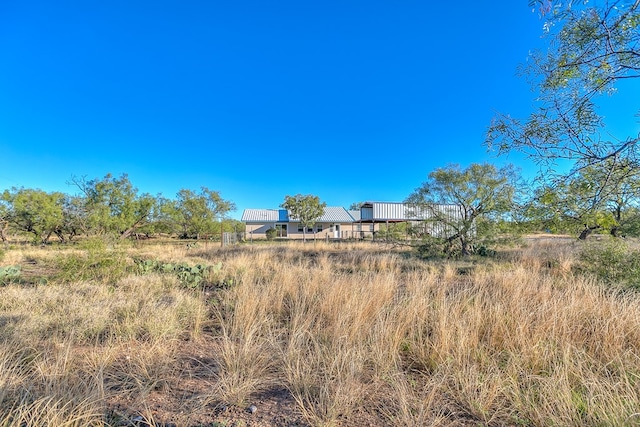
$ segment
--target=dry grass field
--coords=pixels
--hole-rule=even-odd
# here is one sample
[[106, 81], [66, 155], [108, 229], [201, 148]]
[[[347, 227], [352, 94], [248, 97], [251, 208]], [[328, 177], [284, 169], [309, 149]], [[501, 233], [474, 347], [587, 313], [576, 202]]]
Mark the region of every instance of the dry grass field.
[[[90, 241], [70, 248], [12, 247], [0, 252], [0, 266], [21, 266], [21, 275], [0, 285], [0, 427], [9, 426], [434, 426], [535, 426], [640, 425], [640, 293], [611, 291], [591, 277], [575, 273], [577, 242], [538, 242], [488, 258], [457, 262], [420, 260], [399, 249], [368, 243], [254, 244], [225, 248], [147, 243], [123, 246]], [[198, 287], [171, 272], [139, 269], [140, 260], [210, 266]]]

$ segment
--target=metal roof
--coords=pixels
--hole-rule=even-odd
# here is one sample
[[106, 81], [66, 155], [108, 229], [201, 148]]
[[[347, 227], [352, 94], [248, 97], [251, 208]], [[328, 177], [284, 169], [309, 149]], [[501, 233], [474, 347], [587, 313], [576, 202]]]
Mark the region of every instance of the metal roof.
[[345, 223], [349, 223], [354, 222], [354, 219], [345, 208], [341, 207], [325, 207], [323, 215], [315, 222], [326, 222]]
[[288, 214], [286, 210], [282, 209], [245, 209], [242, 216], [241, 221], [244, 222], [255, 222], [259, 223], [268, 222], [288, 222]]
[[[458, 218], [462, 216], [459, 205], [432, 205], [428, 208], [423, 206], [413, 206], [409, 204], [398, 202], [364, 202], [359, 210], [348, 211], [342, 207], [326, 207], [323, 214], [316, 222], [325, 223], [379, 222], [384, 221], [401, 221], [425, 220], [433, 217], [436, 212], [446, 215], [452, 218]], [[243, 213], [241, 221], [250, 223], [300, 222], [290, 218], [286, 209], [246, 209]]]
[[[241, 221], [246, 222], [262, 223], [275, 222], [298, 222], [297, 220], [289, 218], [288, 212], [284, 209], [245, 209], [242, 216]], [[351, 223], [354, 222], [354, 218], [342, 207], [325, 207], [323, 215], [315, 222]]]

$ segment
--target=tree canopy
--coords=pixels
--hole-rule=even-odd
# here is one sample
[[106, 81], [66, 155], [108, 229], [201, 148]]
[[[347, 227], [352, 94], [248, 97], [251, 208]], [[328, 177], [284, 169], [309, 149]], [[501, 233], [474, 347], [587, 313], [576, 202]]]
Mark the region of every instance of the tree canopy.
[[281, 207], [288, 210], [292, 219], [299, 221], [303, 228], [303, 241], [306, 241], [306, 229], [313, 227], [318, 219], [323, 215], [326, 204], [325, 202], [321, 202], [318, 196], [298, 194], [294, 196], [285, 195], [285, 199], [281, 206]]
[[38, 189], [13, 188], [0, 193], [0, 239], [6, 243], [10, 231], [31, 234], [35, 242], [46, 243], [54, 234], [63, 242], [72, 240], [75, 236], [110, 235], [124, 239], [133, 235], [149, 235], [160, 232], [180, 235], [182, 237], [198, 237], [202, 233], [220, 233], [221, 229], [237, 230], [240, 225], [232, 221], [221, 222], [229, 211], [236, 208], [232, 202], [223, 199], [217, 192], [204, 187], [198, 192], [182, 188], [174, 200], [139, 192], [133, 185], [126, 174], [116, 177], [108, 174], [103, 178], [90, 179], [73, 177], [69, 183], [81, 191], [76, 195], [69, 195], [59, 192], [48, 193]]
[[138, 195], [138, 189], [133, 186], [127, 175], [123, 174], [117, 178], [108, 173], [104, 178], [100, 179], [87, 180], [83, 178], [72, 178], [71, 184], [75, 185], [84, 195], [84, 209], [91, 228], [97, 230], [99, 234], [116, 233], [122, 238], [126, 238], [142, 227], [148, 224], [151, 214], [156, 206], [156, 198], [146, 193]]
[[16, 229], [33, 235], [34, 242], [41, 243], [46, 243], [53, 233], [59, 234], [64, 223], [63, 216], [63, 206], [64, 194], [57, 192], [48, 193], [38, 189], [13, 188], [11, 191], [7, 190], [2, 194], [2, 198], [5, 203], [3, 208], [5, 220], [9, 224], [13, 225]]
[[230, 211], [235, 209], [235, 203], [223, 199], [217, 191], [214, 191], [202, 186], [199, 192], [187, 189], [181, 189], [177, 194], [175, 200], [166, 202], [163, 206], [164, 218], [172, 225], [173, 231], [185, 238], [192, 237], [199, 239], [202, 234], [212, 234], [217, 227], [219, 223]]
[[586, 167], [565, 180], [550, 184], [545, 184], [536, 189], [527, 208], [528, 217], [545, 229], [574, 233], [578, 234], [580, 239], [585, 239], [595, 230], [606, 231], [616, 236], [621, 232], [626, 234], [630, 224], [637, 222], [637, 213], [640, 191], [640, 173], [633, 166], [611, 168], [606, 162]]
[[[537, 94], [537, 108], [527, 119], [518, 119], [506, 114], [499, 114], [494, 118], [487, 135], [487, 145], [502, 154], [516, 149], [541, 164], [545, 173], [554, 172], [558, 160], [570, 161], [573, 173], [585, 167], [606, 162], [608, 167], [613, 168], [633, 162], [637, 167], [639, 134], [615, 135], [606, 125], [605, 118], [597, 111], [597, 104], [602, 96], [614, 94], [621, 81], [637, 79], [640, 75], [640, 1], [568, 2], [544, 0], [530, 0], [529, 6], [537, 6], [544, 23], [543, 28], [549, 42], [547, 50], [534, 52], [521, 70], [530, 80]], [[636, 108], [640, 108], [640, 96]]]
[[[428, 180], [415, 190], [406, 200], [411, 209], [417, 212], [426, 213], [429, 221], [441, 224], [447, 232], [446, 239], [448, 252], [460, 252], [464, 257], [476, 251], [476, 246], [487, 242], [496, 235], [494, 225], [498, 224], [504, 215], [512, 211], [516, 196], [518, 173], [511, 165], [499, 169], [490, 164], [473, 164], [464, 170], [458, 165], [452, 165], [432, 171], [428, 176]], [[441, 209], [443, 204], [455, 207], [458, 215], [451, 215], [448, 210]]]

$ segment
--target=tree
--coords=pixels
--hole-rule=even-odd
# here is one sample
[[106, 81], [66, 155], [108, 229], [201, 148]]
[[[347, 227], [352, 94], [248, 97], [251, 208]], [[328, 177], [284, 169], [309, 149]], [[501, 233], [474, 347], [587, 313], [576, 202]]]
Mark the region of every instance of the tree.
[[578, 234], [579, 239], [583, 240], [596, 230], [612, 227], [615, 223], [613, 215], [604, 209], [601, 204], [593, 205], [593, 194], [588, 182], [575, 177], [569, 181], [552, 185], [544, 185], [536, 189], [535, 194], [526, 209], [530, 219], [543, 228], [555, 232], [565, 232]]
[[5, 244], [8, 240], [8, 230], [10, 223], [9, 219], [10, 207], [8, 200], [4, 200], [6, 199], [0, 195], [0, 239]]
[[6, 212], [5, 215], [6, 220], [14, 226], [17, 230], [33, 234], [34, 242], [41, 243], [47, 243], [53, 233], [57, 233], [63, 225], [63, 208], [64, 194], [57, 192], [48, 193], [42, 190], [36, 189], [13, 188], [11, 191], [6, 190], [2, 195], [2, 199], [6, 203], [5, 208]]
[[194, 237], [198, 240], [202, 234], [220, 233], [219, 220], [224, 219], [228, 212], [235, 209], [235, 203], [222, 199], [218, 192], [210, 190], [206, 187], [202, 187], [199, 193], [186, 189], [180, 189], [175, 200], [158, 197], [159, 213], [156, 219], [156, 229], [171, 233], [176, 233], [182, 238]]
[[228, 212], [235, 209], [235, 204], [222, 198], [218, 192], [210, 190], [206, 187], [201, 187], [201, 191], [197, 193], [191, 190], [186, 189], [182, 189], [178, 192], [175, 204], [171, 209], [173, 210], [173, 217], [180, 228], [181, 237], [195, 236], [198, 240], [201, 234], [206, 233], [213, 233], [217, 226], [218, 219], [221, 221]]
[[139, 229], [148, 224], [152, 213], [156, 206], [156, 198], [146, 193], [140, 195], [128, 178], [127, 174], [122, 174], [119, 178], [115, 178], [111, 174], [107, 174], [103, 179], [85, 180], [87, 179], [73, 177], [71, 183], [79, 188], [83, 194], [85, 199], [84, 210], [87, 216], [87, 223], [91, 229], [98, 234], [115, 233], [123, 239], [130, 236]]
[[559, 159], [571, 162], [573, 174], [588, 166], [602, 164], [611, 159], [617, 160], [606, 164], [610, 167], [632, 163], [637, 166], [640, 135], [615, 135], [607, 128], [603, 117], [597, 113], [597, 102], [601, 96], [614, 93], [620, 81], [640, 78], [640, 0], [624, 2], [620, 0], [599, 2], [592, 5], [587, 2], [565, 2], [545, 0], [530, 0], [529, 6], [538, 5], [541, 15], [545, 20], [544, 29], [550, 41], [548, 51], [533, 53], [522, 72], [530, 78], [537, 93], [538, 108], [525, 121], [501, 113], [495, 117], [488, 131], [487, 145], [502, 154], [517, 149], [542, 165], [546, 172], [551, 172]]
[[64, 242], [71, 241], [74, 237], [82, 234], [89, 235], [90, 231], [87, 213], [85, 207], [85, 198], [78, 196], [71, 196], [65, 194], [62, 201], [62, 212], [63, 216], [61, 226], [54, 231], [60, 240]]
[[281, 206], [281, 207], [288, 210], [291, 218], [300, 222], [303, 228], [303, 241], [306, 241], [306, 229], [313, 227], [319, 218], [323, 215], [326, 203], [320, 201], [319, 197], [311, 195], [304, 195], [298, 194], [294, 196], [285, 195], [285, 199]]
[[606, 230], [615, 236], [630, 223], [635, 220], [640, 192], [640, 175], [636, 168], [629, 165], [610, 165], [614, 160], [610, 159], [604, 162], [586, 167], [563, 181], [544, 185], [538, 188], [527, 209], [530, 218], [547, 228], [558, 230], [570, 230], [579, 234], [579, 239], [583, 240], [596, 230]]
[[[506, 166], [500, 169], [490, 164], [472, 164], [467, 168], [462, 170], [458, 164], [434, 170], [428, 175], [428, 179], [407, 198], [406, 202], [414, 213], [427, 218], [427, 221], [438, 224], [447, 234], [445, 238], [448, 252], [459, 250], [461, 255], [465, 256], [474, 252], [479, 244], [490, 243], [495, 237], [495, 231], [504, 217], [512, 212], [516, 199], [518, 174], [512, 166]], [[455, 215], [447, 208], [443, 205], [454, 208]]]

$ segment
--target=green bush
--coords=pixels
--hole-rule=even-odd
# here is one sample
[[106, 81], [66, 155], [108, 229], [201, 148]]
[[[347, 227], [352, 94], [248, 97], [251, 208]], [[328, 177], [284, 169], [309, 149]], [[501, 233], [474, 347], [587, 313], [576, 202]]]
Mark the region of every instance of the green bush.
[[57, 275], [58, 279], [64, 281], [86, 280], [99, 281], [113, 283], [126, 276], [130, 270], [126, 254], [123, 248], [102, 238], [91, 238], [80, 242], [79, 246], [83, 251], [80, 253], [68, 255], [57, 259], [56, 266], [59, 271]]
[[430, 236], [424, 236], [421, 241], [416, 248], [416, 252], [419, 257], [425, 259], [438, 258], [446, 256], [445, 249], [445, 242], [441, 239]]
[[265, 233], [267, 240], [274, 240], [276, 237], [277, 233], [276, 229], [272, 228], [269, 228]]
[[600, 241], [586, 242], [579, 254], [579, 262], [577, 266], [578, 271], [594, 275], [607, 284], [629, 288], [633, 288], [640, 289], [640, 251], [630, 248], [629, 244], [624, 240], [616, 238], [610, 238]]

